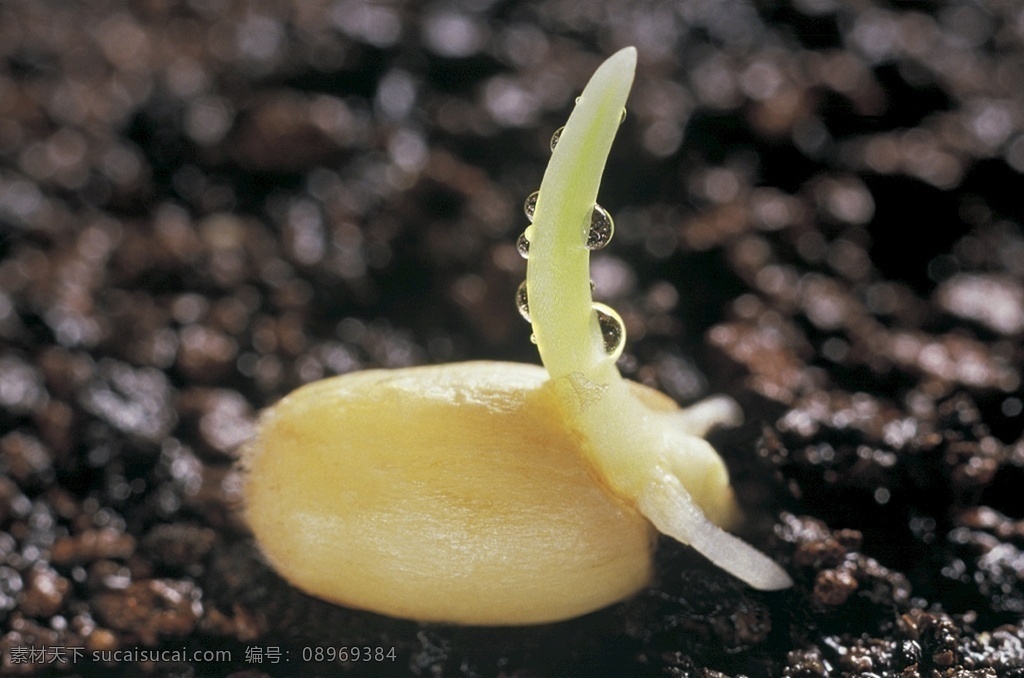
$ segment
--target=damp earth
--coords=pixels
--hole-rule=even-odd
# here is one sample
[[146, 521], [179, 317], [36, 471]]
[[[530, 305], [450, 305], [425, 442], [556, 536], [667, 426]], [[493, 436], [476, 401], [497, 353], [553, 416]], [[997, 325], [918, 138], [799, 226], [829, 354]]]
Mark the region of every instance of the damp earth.
[[[8, 0], [0, 18], [0, 674], [36, 676], [696, 676], [1024, 676], [1024, 201], [1024, 15], [1014, 2], [848, 3], [831, 0], [448, 2], [139, 2], [44, 3]], [[525, 273], [524, 200], [536, 187], [575, 97], [604, 56], [633, 43], [641, 56], [635, 85], [599, 198], [615, 219], [615, 241], [593, 255], [594, 296], [619, 311], [622, 373], [688, 404], [717, 392], [738, 400], [746, 423], [713, 434], [748, 519], [742, 536], [788, 569], [796, 585], [784, 592], [754, 592], [670, 539], [659, 546], [655, 584], [631, 600], [579, 619], [540, 627], [488, 629], [419, 625], [341, 608], [301, 595], [266, 567], [239, 517], [237, 456], [260, 410], [303, 383], [355, 370], [481, 359], [538, 362], [514, 299]], [[329, 660], [311, 648], [394, 648], [379, 661]], [[219, 661], [193, 661], [194, 653], [227, 652]]]

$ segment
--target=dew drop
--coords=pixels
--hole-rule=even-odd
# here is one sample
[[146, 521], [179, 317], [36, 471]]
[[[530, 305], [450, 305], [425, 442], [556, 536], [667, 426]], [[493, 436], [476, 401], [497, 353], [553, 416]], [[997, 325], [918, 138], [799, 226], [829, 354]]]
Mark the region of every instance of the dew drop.
[[540, 191], [535, 191], [526, 198], [524, 205], [524, 211], [526, 216], [532, 224], [534, 218], [539, 192]]
[[604, 304], [594, 303], [593, 308], [597, 314], [599, 325], [603, 338], [605, 351], [613, 360], [617, 360], [622, 354], [625, 344], [625, 329], [622, 319], [615, 310]]
[[559, 139], [565, 128], [562, 126], [557, 129], [553, 134], [550, 141], [550, 150], [554, 151]]
[[535, 334], [531, 333], [530, 338], [530, 342], [534, 344], [537, 344], [538, 342]]
[[522, 317], [529, 322], [530, 318], [527, 289], [527, 284], [524, 280], [519, 286], [516, 292], [516, 305], [519, 312]]
[[591, 250], [596, 250], [604, 248], [611, 240], [614, 234], [614, 222], [611, 216], [604, 208], [599, 205], [595, 204], [591, 214], [591, 222], [587, 240], [587, 248]]
[[530, 243], [524, 231], [518, 238], [516, 244], [517, 251], [523, 259], [528, 259], [529, 255]]

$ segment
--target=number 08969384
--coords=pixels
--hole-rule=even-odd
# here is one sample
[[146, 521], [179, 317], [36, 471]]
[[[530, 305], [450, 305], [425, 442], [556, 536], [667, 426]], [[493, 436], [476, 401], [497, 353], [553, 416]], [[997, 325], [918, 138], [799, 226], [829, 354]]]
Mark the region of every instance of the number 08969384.
[[396, 652], [394, 647], [389, 648], [378, 646], [329, 646], [325, 647], [304, 647], [302, 651], [302, 657], [304, 661], [321, 661], [332, 662], [336, 661], [347, 662], [352, 661], [379, 662], [396, 660]]

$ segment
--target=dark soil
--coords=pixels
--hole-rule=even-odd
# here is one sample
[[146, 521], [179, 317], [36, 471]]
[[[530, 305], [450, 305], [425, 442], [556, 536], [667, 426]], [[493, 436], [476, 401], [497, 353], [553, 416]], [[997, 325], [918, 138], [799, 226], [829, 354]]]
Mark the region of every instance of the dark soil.
[[[102, 1], [74, 3], [7, 0], [0, 7], [0, 671], [8, 675], [293, 676], [1024, 676], [1024, 176], [1024, 14], [1016, 0], [922, 2], [597, 0], [402, 2]], [[743, 404], [747, 424], [714, 434], [750, 520], [743, 536], [783, 564], [797, 582], [790, 591], [769, 594], [749, 590], [677, 543], [661, 544], [656, 584], [630, 601], [570, 622], [540, 627], [489, 629], [423, 626], [332, 606], [297, 593], [263, 564], [238, 513], [237, 453], [259, 411], [303, 382], [360, 369], [479, 359], [538, 361], [512, 299], [526, 268], [514, 245], [525, 224], [521, 201], [540, 184], [551, 136], [601, 58], [630, 43], [640, 50], [637, 83], [606, 174], [601, 203], [616, 217], [616, 239], [592, 262], [597, 296], [623, 314], [629, 335], [622, 371], [685, 402], [724, 392]], [[330, 661], [337, 648], [371, 648], [371, 661]], [[195, 662], [197, 650], [231, 654]]]

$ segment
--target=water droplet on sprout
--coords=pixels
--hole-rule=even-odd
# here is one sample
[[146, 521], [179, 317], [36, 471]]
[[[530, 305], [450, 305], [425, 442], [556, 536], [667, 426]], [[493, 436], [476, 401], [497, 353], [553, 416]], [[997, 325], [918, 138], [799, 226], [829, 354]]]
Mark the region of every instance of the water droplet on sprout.
[[599, 205], [595, 204], [591, 214], [591, 222], [587, 240], [587, 248], [591, 250], [596, 250], [605, 247], [610, 241], [614, 234], [614, 222], [611, 216], [604, 208]]
[[522, 317], [529, 322], [530, 318], [527, 289], [527, 284], [524, 280], [519, 286], [516, 292], [516, 305], [519, 312]]
[[557, 129], [553, 134], [550, 141], [550, 150], [554, 151], [559, 139], [565, 128], [562, 126]]
[[625, 344], [626, 335], [623, 321], [616, 311], [604, 304], [594, 302], [593, 307], [597, 314], [599, 325], [603, 338], [605, 351], [613, 360], [617, 360], [622, 354]]
[[518, 252], [523, 259], [528, 259], [529, 255], [530, 243], [524, 231], [518, 238], [516, 245]]
[[534, 344], [538, 344], [537, 339], [535, 334], [531, 333], [530, 338], [530, 342]]
[[526, 198], [524, 205], [524, 211], [526, 216], [532, 224], [534, 218], [539, 192], [540, 191], [535, 191]]

